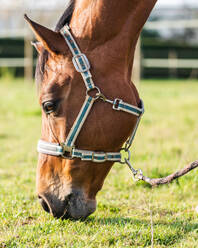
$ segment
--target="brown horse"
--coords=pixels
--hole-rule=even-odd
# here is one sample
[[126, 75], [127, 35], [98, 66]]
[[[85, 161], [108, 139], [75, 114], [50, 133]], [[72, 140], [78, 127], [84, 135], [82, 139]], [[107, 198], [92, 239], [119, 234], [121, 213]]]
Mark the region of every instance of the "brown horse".
[[[80, 74], [76, 71], [72, 63], [72, 54], [59, 30], [68, 22], [71, 29], [72, 34], [81, 50], [89, 59], [94, 82], [102, 91], [104, 95], [111, 99], [119, 98], [132, 105], [138, 106], [140, 102], [139, 95], [131, 80], [131, 74], [136, 43], [142, 28], [157, 0], [71, 0], [65, 12], [61, 18], [54, 32], [26, 18], [35, 33], [38, 42], [34, 44], [39, 54], [36, 75], [39, 87], [39, 99], [41, 106], [51, 112], [50, 117], [42, 109], [42, 140], [54, 143], [64, 142], [80, 110], [85, 98], [86, 89]], [[87, 217], [96, 210], [96, 194], [102, 187], [105, 179], [113, 164], [110, 160], [99, 164], [91, 161], [83, 161], [79, 159], [68, 159], [44, 154], [40, 154], [38, 163], [37, 176], [37, 191], [41, 204], [46, 211], [57, 217], [78, 219]], [[136, 125], [137, 117], [123, 112], [114, 111], [108, 103], [100, 101], [96, 101], [76, 141], [76, 147], [87, 150], [95, 151], [118, 152]]]

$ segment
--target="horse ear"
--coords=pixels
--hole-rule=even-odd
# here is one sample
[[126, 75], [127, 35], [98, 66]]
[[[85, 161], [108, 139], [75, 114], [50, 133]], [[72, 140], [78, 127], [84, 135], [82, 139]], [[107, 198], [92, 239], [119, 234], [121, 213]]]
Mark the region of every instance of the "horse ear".
[[31, 45], [34, 46], [38, 53], [39, 53], [40, 55], [43, 50], [43, 46], [41, 42], [31, 42]]
[[25, 20], [29, 23], [36, 37], [36, 39], [41, 43], [35, 43], [33, 44], [36, 48], [38, 52], [41, 52], [42, 46], [51, 53], [55, 55], [60, 54], [65, 54], [68, 50], [68, 48], [65, 41], [63, 37], [59, 32], [55, 32], [33, 21], [29, 19], [27, 15], [24, 15]]

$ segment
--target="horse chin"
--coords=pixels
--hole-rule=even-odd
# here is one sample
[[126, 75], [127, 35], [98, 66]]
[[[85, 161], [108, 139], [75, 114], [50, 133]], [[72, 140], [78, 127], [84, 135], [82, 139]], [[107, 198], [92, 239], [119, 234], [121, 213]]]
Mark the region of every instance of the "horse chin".
[[51, 194], [39, 195], [39, 200], [41, 205], [45, 211], [52, 214], [55, 218], [67, 219], [76, 220], [80, 220], [78, 219], [84, 220], [96, 210], [96, 200], [94, 199], [86, 199], [84, 195], [81, 191], [75, 191], [66, 196], [64, 200], [58, 199], [58, 197]]
[[96, 210], [96, 201], [94, 200], [85, 200], [80, 194], [74, 195], [76, 194], [72, 195], [70, 200], [67, 205], [65, 215], [64, 215], [60, 218], [64, 219], [68, 219], [79, 220], [79, 219], [84, 220]]

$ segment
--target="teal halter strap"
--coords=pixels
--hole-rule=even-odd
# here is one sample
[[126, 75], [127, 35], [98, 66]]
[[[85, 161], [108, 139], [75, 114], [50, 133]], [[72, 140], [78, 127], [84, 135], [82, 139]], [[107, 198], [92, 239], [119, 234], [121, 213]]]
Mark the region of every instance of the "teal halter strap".
[[93, 82], [91, 73], [90, 72], [90, 64], [85, 54], [82, 54], [76, 42], [71, 34], [70, 29], [71, 28], [67, 25], [65, 25], [60, 31], [64, 38], [67, 44], [71, 51], [73, 56], [72, 61], [76, 70], [81, 74], [85, 83], [87, 90], [91, 90], [91, 89], [95, 88], [94, 82]]
[[79, 113], [76, 120], [75, 121], [66, 139], [65, 144], [66, 146], [70, 147], [74, 147], [74, 144], [79, 133], [90, 111], [93, 105], [95, 100], [91, 97], [87, 95], [83, 105], [80, 112]]
[[[91, 109], [93, 105], [96, 100], [101, 100], [110, 104], [111, 104], [113, 109], [117, 111], [123, 111], [127, 113], [132, 114], [138, 117], [136, 125], [131, 135], [127, 141], [125, 147], [126, 147], [125, 151], [128, 152], [131, 145], [135, 136], [139, 123], [144, 110], [143, 102], [140, 103], [140, 107], [137, 107], [124, 102], [122, 99], [109, 100], [101, 93], [99, 88], [95, 86], [92, 77], [90, 70], [90, 64], [85, 54], [82, 54], [70, 31], [69, 25], [65, 25], [60, 31], [64, 38], [73, 56], [72, 60], [75, 68], [81, 75], [84, 81], [86, 89], [86, 96], [85, 100], [77, 117], [68, 135], [65, 142], [61, 144], [52, 143], [41, 140], [39, 140], [37, 148], [38, 152], [54, 156], [60, 156], [64, 158], [70, 159], [79, 158], [85, 161], [101, 162], [110, 161], [125, 163], [122, 159], [121, 152], [96, 152], [92, 151], [82, 150], [75, 148], [75, 142], [80, 132], [83, 125], [86, 120]], [[89, 94], [92, 90], [95, 95], [94, 97]]]

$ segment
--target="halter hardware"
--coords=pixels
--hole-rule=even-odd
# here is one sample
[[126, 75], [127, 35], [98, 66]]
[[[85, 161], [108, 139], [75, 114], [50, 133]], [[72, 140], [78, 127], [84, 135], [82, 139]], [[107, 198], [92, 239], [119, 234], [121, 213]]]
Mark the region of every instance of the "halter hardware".
[[[86, 94], [88, 96], [94, 99], [95, 100], [99, 99], [102, 95], [103, 96], [101, 93], [100, 89], [96, 86], [93, 87], [95, 88], [87, 89]], [[93, 94], [93, 96], [89, 94], [94, 91], [96, 91], [95, 93], [95, 97]]]
[[[120, 163], [123, 164], [127, 163], [125, 162], [128, 161], [129, 161], [131, 157], [131, 153], [130, 150], [125, 150], [127, 149], [124, 148], [120, 149], [121, 157]], [[123, 150], [126, 154], [127, 152], [127, 158], [123, 156], [125, 155], [123, 152]]]
[[63, 158], [72, 159], [72, 152], [75, 147], [74, 146], [72, 147], [68, 146], [64, 143], [61, 143], [60, 145], [62, 148], [62, 154], [63, 152], [62, 156]]
[[113, 109], [116, 110], [121, 110], [119, 108], [119, 104], [123, 102], [121, 99], [116, 98], [113, 102]]
[[[81, 73], [83, 79], [86, 87], [86, 95], [85, 100], [77, 117], [66, 139], [66, 141], [60, 144], [52, 143], [41, 140], [39, 140], [37, 148], [38, 152], [49, 155], [54, 156], [61, 156], [62, 158], [71, 159], [78, 158], [84, 161], [90, 161], [98, 163], [106, 162], [107, 161], [118, 162], [122, 164], [127, 164], [131, 171], [132, 171], [134, 180], [138, 180], [136, 178], [141, 178], [143, 175], [141, 170], [135, 170], [132, 166], [130, 162], [131, 156], [130, 149], [138, 127], [141, 117], [144, 112], [144, 106], [142, 100], [139, 107], [126, 103], [121, 99], [117, 98], [113, 100], [108, 99], [103, 95], [98, 87], [94, 83], [92, 79], [92, 75], [90, 71], [91, 66], [85, 54], [81, 53], [81, 52], [77, 44], [70, 31], [70, 27], [66, 24], [61, 30], [60, 32], [63, 36], [73, 56], [72, 60], [75, 68], [77, 72]], [[122, 111], [137, 116], [137, 120], [136, 125], [131, 135], [126, 142], [124, 147], [118, 152], [99, 152], [84, 150], [82, 150], [75, 148], [75, 142], [80, 132], [83, 125], [86, 120], [93, 105], [96, 100], [101, 100], [108, 103], [112, 105], [112, 110]], [[124, 151], [127, 153], [127, 157], [125, 157], [122, 151]]]
[[78, 71], [76, 72], [83, 73], [90, 70], [90, 64], [85, 54], [79, 53], [81, 54], [76, 54], [72, 59], [72, 61], [76, 70]]

